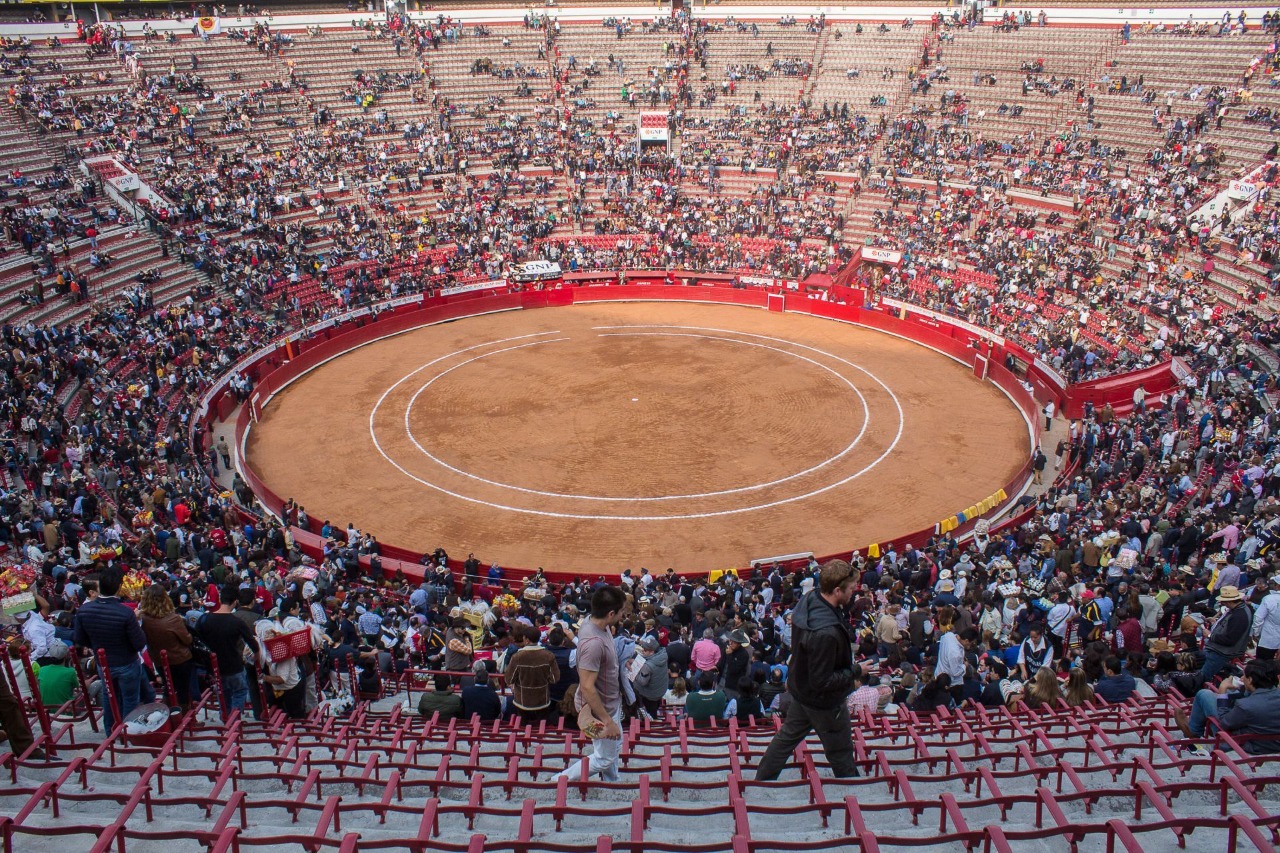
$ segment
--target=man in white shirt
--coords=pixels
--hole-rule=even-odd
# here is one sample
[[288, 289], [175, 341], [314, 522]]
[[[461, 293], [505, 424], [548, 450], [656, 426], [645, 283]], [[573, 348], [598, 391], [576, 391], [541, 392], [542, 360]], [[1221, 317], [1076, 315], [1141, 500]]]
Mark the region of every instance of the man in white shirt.
[[56, 638], [55, 627], [45, 619], [44, 614], [49, 608], [43, 598], [36, 597], [38, 608], [27, 613], [22, 629], [23, 636], [31, 646], [30, 653], [31, 660], [39, 662], [43, 665], [43, 659], [48, 659], [50, 643]]
[[1070, 600], [1070, 593], [1064, 592], [1059, 594], [1056, 604], [1049, 611], [1046, 618], [1049, 631], [1048, 638], [1056, 654], [1061, 655], [1065, 646], [1067, 635], [1070, 629], [1071, 621], [1076, 611]]
[[1280, 647], [1280, 573], [1269, 578], [1269, 591], [1255, 611], [1251, 632], [1258, 642], [1257, 655], [1258, 660], [1274, 660]]
[[963, 684], [966, 667], [966, 654], [977, 642], [979, 638], [977, 630], [973, 628], [968, 628], [958, 635], [952, 630], [943, 634], [939, 642], [937, 663], [934, 674], [935, 678], [944, 673], [950, 677], [951, 693], [957, 703], [963, 701]]

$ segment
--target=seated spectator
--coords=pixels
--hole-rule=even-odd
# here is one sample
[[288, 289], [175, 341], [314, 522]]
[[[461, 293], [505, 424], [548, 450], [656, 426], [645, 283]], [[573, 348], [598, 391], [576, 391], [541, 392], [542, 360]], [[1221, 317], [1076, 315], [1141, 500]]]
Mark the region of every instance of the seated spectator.
[[37, 679], [42, 701], [46, 707], [58, 708], [70, 701], [78, 686], [78, 679], [74, 669], [68, 664], [69, 648], [62, 640], [55, 639], [50, 642], [47, 651], [46, 662], [38, 668]]
[[[1223, 730], [1232, 735], [1280, 735], [1280, 693], [1277, 689], [1277, 666], [1275, 662], [1254, 660], [1247, 664], [1239, 684], [1234, 677], [1225, 678], [1216, 692], [1209, 689], [1201, 689], [1194, 698], [1190, 716], [1180, 709], [1174, 715], [1178, 727], [1187, 737], [1198, 738], [1206, 736], [1209, 716], [1216, 716]], [[1280, 738], [1247, 740], [1240, 746], [1251, 755], [1273, 754], [1280, 751]], [[1203, 755], [1202, 747], [1194, 747], [1193, 751]]]
[[463, 719], [462, 701], [460, 696], [453, 692], [451, 678], [445, 674], [436, 674], [434, 678], [434, 689], [423, 694], [420, 698], [418, 705], [418, 711], [421, 716], [429, 718], [438, 714], [438, 721], [443, 722], [454, 719]]
[[1047, 707], [1051, 708], [1056, 707], [1059, 700], [1063, 698], [1061, 687], [1054, 672], [1051, 667], [1042, 667], [1025, 687], [1023, 695], [1023, 702], [1030, 708]]
[[726, 706], [724, 714], [725, 719], [736, 717], [739, 723], [750, 723], [753, 719], [764, 719], [765, 711], [758, 693], [758, 688], [754, 680], [747, 676], [743, 676], [738, 679], [737, 686], [737, 696], [729, 700]]
[[672, 680], [670, 688], [663, 697], [663, 702], [669, 711], [675, 712], [676, 716], [683, 716], [685, 706], [688, 694], [685, 678], [677, 677]]
[[1072, 707], [1079, 707], [1094, 700], [1095, 694], [1094, 689], [1089, 685], [1083, 670], [1073, 669], [1070, 673], [1064, 692], [1064, 698], [1067, 704]]
[[1095, 691], [1098, 696], [1108, 702], [1115, 703], [1124, 702], [1134, 694], [1136, 687], [1134, 678], [1124, 668], [1118, 657], [1112, 656], [1107, 658], [1104, 664], [1105, 670], [1105, 676], [1097, 682]]
[[502, 702], [496, 691], [489, 683], [489, 672], [483, 661], [477, 661], [473, 667], [474, 683], [462, 689], [461, 699], [463, 720], [477, 717], [484, 722], [500, 719], [502, 711]]
[[940, 673], [933, 676], [922, 688], [911, 705], [912, 710], [920, 716], [931, 715], [941, 708], [953, 708], [953, 702], [950, 691], [951, 685], [951, 676], [946, 673]]
[[849, 696], [847, 702], [850, 717], [856, 719], [862, 711], [872, 715], [880, 710], [881, 692], [878, 687], [869, 683], [869, 679], [860, 666], [853, 669], [853, 677], [854, 689]]
[[696, 723], [706, 723], [713, 718], [722, 719], [727, 718], [728, 699], [723, 690], [717, 686], [714, 674], [706, 671], [699, 675], [698, 691], [687, 696], [685, 704], [686, 716]]
[[761, 701], [767, 712], [772, 708], [777, 697], [786, 691], [785, 674], [783, 667], [775, 666], [770, 669], [767, 680], [760, 685], [759, 692]]
[[997, 708], [1007, 704], [1011, 696], [1021, 694], [1021, 683], [1009, 680], [1009, 671], [1004, 661], [997, 657], [988, 655], [982, 658], [979, 663], [979, 673], [983, 681], [982, 690], [979, 696], [979, 702], [986, 708]]

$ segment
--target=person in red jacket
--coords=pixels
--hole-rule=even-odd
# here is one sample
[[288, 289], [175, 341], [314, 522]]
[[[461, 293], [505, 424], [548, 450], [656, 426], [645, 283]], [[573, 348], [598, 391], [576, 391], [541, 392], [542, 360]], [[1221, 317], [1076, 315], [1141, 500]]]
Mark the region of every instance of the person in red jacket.
[[1112, 637], [1112, 651], [1118, 653], [1123, 650], [1131, 657], [1142, 652], [1144, 647], [1142, 627], [1138, 618], [1126, 607], [1122, 607], [1116, 612], [1119, 623]]

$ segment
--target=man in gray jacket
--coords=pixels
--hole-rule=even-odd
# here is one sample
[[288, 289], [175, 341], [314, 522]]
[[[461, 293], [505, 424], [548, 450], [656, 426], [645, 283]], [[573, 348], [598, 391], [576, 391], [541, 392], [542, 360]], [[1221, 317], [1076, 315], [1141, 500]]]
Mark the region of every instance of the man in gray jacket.
[[1231, 584], [1217, 588], [1218, 603], [1228, 609], [1214, 624], [1205, 647], [1205, 657], [1201, 675], [1206, 680], [1212, 679], [1235, 658], [1243, 654], [1248, 647], [1254, 612], [1238, 588]]
[[669, 685], [668, 656], [656, 638], [648, 635], [638, 641], [639, 654], [645, 660], [633, 679], [632, 686], [639, 701], [650, 716], [657, 718], [661, 704]]

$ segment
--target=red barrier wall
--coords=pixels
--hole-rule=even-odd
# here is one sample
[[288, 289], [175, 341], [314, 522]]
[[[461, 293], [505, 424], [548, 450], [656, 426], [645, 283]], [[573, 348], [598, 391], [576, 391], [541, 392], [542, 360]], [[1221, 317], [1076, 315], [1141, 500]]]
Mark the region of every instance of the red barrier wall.
[[1128, 414], [1133, 409], [1133, 395], [1139, 384], [1146, 386], [1148, 406], [1158, 404], [1158, 398], [1174, 390], [1180, 385], [1170, 360], [1146, 369], [1076, 384], [1071, 386], [1064, 412], [1068, 418], [1080, 418], [1086, 401], [1092, 403], [1096, 409], [1110, 403], [1118, 415]]
[[[430, 324], [487, 313], [604, 301], [697, 301], [765, 308], [770, 294], [763, 288], [738, 288], [701, 284], [697, 286], [650, 284], [639, 274], [628, 274], [629, 285], [583, 286], [581, 281], [617, 281], [616, 274], [576, 274], [574, 285], [554, 289], [504, 293], [471, 293], [427, 301], [380, 314], [375, 321], [367, 316], [293, 343], [295, 358], [287, 360], [283, 341], [241, 364], [238, 369], [256, 380], [253, 395], [262, 405], [283, 386], [328, 359], [380, 338]], [[927, 324], [880, 311], [791, 295], [787, 299], [786, 310], [882, 330], [924, 344], [972, 366], [975, 352], [972, 333], [934, 320]], [[1040, 404], [1004, 366], [994, 360], [988, 368], [991, 380], [1005, 390], [1032, 425], [1037, 424]], [[382, 543], [383, 572], [392, 577], [399, 568], [412, 579], [421, 578], [420, 553]], [[208, 394], [208, 411], [201, 419], [208, 435], [211, 421], [225, 418], [238, 403], [223, 385]], [[278, 516], [284, 503], [246, 463], [241, 465], [241, 473], [265, 507]], [[317, 529], [312, 531], [293, 528], [295, 539], [304, 552], [318, 557], [323, 546]], [[892, 542], [900, 548], [908, 542], [919, 546], [935, 532], [932, 527], [878, 541], [882, 549]], [[1011, 499], [1018, 495], [1031, 477], [1030, 459], [1003, 488]], [[236, 419], [237, 443], [241, 443], [251, 420], [250, 406], [242, 407]], [[530, 570], [506, 568], [507, 579], [523, 578]], [[961, 537], [971, 529], [973, 520], [952, 533]], [[851, 550], [819, 558], [850, 557]], [[557, 577], [551, 572], [552, 580], [567, 580], [572, 576]], [[865, 553], [868, 542], [858, 548]], [[700, 282], [712, 277], [699, 275]]]

